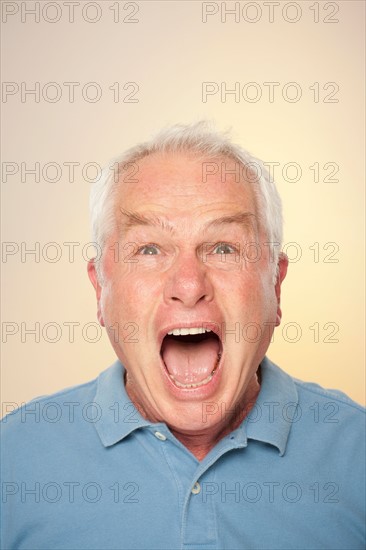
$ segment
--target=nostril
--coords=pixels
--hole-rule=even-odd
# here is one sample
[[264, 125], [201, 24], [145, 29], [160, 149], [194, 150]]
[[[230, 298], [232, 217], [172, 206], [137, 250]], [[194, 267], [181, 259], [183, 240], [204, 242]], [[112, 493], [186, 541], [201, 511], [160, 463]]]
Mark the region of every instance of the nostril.
[[[190, 301], [190, 298], [187, 298], [189, 299], [183, 297], [181, 298], [175, 296], [171, 296], [171, 298], [170, 299], [174, 301], [185, 302]], [[201, 302], [199, 301], [204, 301], [207, 299], [207, 295], [205, 294], [204, 294], [197, 299], [194, 299], [194, 303]]]

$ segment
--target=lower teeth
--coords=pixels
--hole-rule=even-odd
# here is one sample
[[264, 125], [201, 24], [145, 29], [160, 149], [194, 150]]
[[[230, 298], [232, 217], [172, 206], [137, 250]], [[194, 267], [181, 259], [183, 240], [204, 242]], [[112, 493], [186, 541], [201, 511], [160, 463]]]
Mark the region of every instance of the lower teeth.
[[215, 369], [209, 376], [200, 382], [198, 383], [186, 384], [180, 383], [180, 382], [176, 380], [174, 376], [170, 374], [170, 377], [178, 387], [187, 388], [195, 388], [201, 386], [210, 382], [215, 372]]
[[178, 387], [185, 388], [194, 388], [199, 387], [206, 384], [212, 380], [213, 376], [215, 373], [219, 362], [221, 358], [221, 353], [219, 353], [216, 365], [210, 375], [203, 380], [197, 383], [185, 384], [178, 381], [175, 378], [172, 374], [169, 374], [170, 377]]

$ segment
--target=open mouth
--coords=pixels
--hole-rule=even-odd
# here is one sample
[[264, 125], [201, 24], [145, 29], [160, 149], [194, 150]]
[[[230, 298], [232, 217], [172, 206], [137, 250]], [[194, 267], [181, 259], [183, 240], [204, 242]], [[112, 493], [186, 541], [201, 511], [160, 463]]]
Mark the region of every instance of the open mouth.
[[163, 339], [160, 352], [163, 361], [166, 369], [171, 379], [177, 387], [186, 389], [197, 388], [207, 384], [212, 380], [220, 362], [222, 354], [222, 344], [218, 335], [213, 331], [207, 328], [199, 327], [192, 327], [188, 328], [176, 328], [167, 333]]

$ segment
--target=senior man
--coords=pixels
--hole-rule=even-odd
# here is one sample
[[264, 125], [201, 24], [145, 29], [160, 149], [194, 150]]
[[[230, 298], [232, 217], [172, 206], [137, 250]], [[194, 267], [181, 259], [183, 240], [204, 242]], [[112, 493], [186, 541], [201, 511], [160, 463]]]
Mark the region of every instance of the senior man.
[[87, 266], [90, 279], [96, 291], [98, 321], [105, 327], [118, 360], [93, 381], [32, 401], [4, 419], [7, 454], [3, 461], [3, 548], [36, 549], [357, 549], [364, 548], [363, 486], [364, 472], [363, 409], [343, 394], [293, 379], [265, 356], [275, 327], [281, 323], [280, 294], [288, 263], [285, 255], [279, 252], [282, 236], [281, 202], [274, 185], [260, 162], [203, 123], [187, 126], [178, 125], [162, 132], [151, 141], [127, 151], [95, 185], [90, 201], [94, 239], [102, 253]]

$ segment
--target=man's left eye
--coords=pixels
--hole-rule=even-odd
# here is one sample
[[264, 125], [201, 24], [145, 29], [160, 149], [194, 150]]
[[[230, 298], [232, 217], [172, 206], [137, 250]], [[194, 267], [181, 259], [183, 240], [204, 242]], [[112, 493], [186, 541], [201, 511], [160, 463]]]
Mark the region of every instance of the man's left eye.
[[226, 243], [218, 243], [213, 250], [213, 253], [218, 254], [223, 254], [221, 255], [228, 254], [234, 254], [235, 252], [235, 248], [230, 245]]
[[150, 244], [152, 245], [146, 245], [142, 247], [138, 250], [138, 253], [144, 255], [155, 255], [159, 254], [159, 251], [157, 246]]

